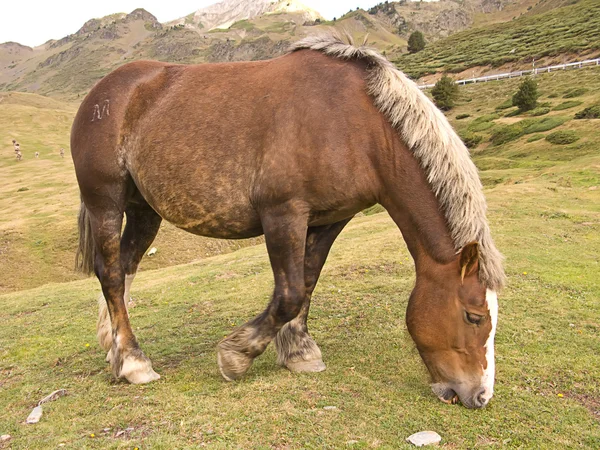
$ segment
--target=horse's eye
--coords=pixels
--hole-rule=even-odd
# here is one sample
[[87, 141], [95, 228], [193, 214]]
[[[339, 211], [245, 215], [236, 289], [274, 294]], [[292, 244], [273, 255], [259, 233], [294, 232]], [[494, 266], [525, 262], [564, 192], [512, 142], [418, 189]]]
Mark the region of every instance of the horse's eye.
[[467, 312], [466, 313], [466, 319], [469, 323], [473, 324], [478, 325], [482, 322], [485, 317], [486, 316], [483, 316]]

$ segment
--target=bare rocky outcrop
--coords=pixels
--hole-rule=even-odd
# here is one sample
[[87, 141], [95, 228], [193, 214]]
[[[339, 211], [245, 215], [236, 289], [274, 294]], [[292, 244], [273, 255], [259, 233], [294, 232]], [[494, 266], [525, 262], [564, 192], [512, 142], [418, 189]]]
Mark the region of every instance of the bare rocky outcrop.
[[269, 59], [283, 54], [290, 45], [290, 41], [273, 41], [268, 36], [264, 36], [257, 39], [251, 40], [242, 40], [238, 45], [233, 40], [216, 42], [210, 47], [206, 59], [210, 62], [222, 62], [245, 61], [260, 60]]
[[192, 17], [178, 19], [171, 24], [187, 23], [191, 22], [199, 28], [209, 30], [218, 28], [221, 29], [227, 29], [236, 22], [255, 18], [267, 13], [290, 12], [302, 14], [303, 21], [312, 21], [323, 18], [319, 13], [307, 7], [297, 0], [224, 0], [220, 2], [198, 10], [194, 13]]

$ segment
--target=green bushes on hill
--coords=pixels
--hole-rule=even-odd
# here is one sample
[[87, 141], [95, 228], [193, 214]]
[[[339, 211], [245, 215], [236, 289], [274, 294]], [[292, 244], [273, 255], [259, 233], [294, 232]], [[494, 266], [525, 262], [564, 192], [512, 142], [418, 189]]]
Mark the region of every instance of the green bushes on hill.
[[408, 51], [411, 53], [417, 53], [425, 48], [426, 44], [423, 34], [419, 31], [414, 31], [410, 36], [408, 40]]
[[469, 149], [477, 147], [482, 140], [483, 140], [483, 136], [481, 135], [475, 134], [469, 131], [466, 131], [458, 134], [466, 146]]
[[552, 108], [554, 111], [558, 111], [567, 109], [575, 107], [580, 105], [584, 102], [578, 101], [566, 101]]
[[563, 97], [565, 99], [577, 97], [582, 95], [588, 92], [588, 88], [579, 87], [581, 88], [574, 88], [567, 91]]
[[493, 132], [490, 139], [493, 145], [501, 145], [517, 139], [526, 134], [538, 133], [555, 128], [563, 124], [567, 119], [563, 117], [547, 117], [540, 119], [525, 119], [513, 124], [496, 128]]
[[511, 108], [513, 105], [514, 107], [513, 103], [512, 98], [509, 98], [501, 104], [495, 107], [497, 108], [494, 109], [499, 110], [503, 110]]
[[553, 144], [560, 145], [564, 145], [573, 143], [579, 139], [579, 137], [574, 131], [570, 130], [560, 130], [562, 131], [557, 131], [550, 134], [545, 137], [547, 141]]
[[528, 111], [533, 109], [537, 104], [537, 100], [540, 95], [537, 90], [537, 83], [531, 78], [527, 77], [519, 86], [518, 91], [513, 95], [512, 100], [512, 105], [519, 107], [519, 111]]
[[600, 117], [600, 104], [596, 104], [586, 108], [583, 110], [575, 114], [574, 118], [577, 119], [599, 119]]
[[520, 61], [533, 57], [537, 59], [569, 52], [578, 52], [600, 49], [600, 2], [596, 0], [581, 0], [576, 3], [565, 7], [553, 8], [542, 14], [524, 15], [512, 21], [478, 28], [473, 28], [453, 34], [447, 38], [428, 44], [425, 49], [417, 53], [402, 55], [394, 62], [412, 77], [443, 71], [457, 73], [474, 66], [498, 65], [509, 62]]
[[453, 108], [458, 94], [458, 87], [452, 78], [446, 75], [444, 75], [435, 85], [432, 90], [431, 93], [435, 103], [440, 109], [446, 111]]
[[501, 145], [506, 143], [517, 139], [525, 134], [523, 127], [518, 123], [508, 125], [497, 128], [492, 134], [490, 139], [493, 145]]
[[539, 116], [547, 114], [550, 112], [550, 108], [548, 107], [544, 107], [540, 106], [531, 110], [529, 114], [532, 116]]
[[531, 136], [527, 139], [527, 141], [528, 143], [537, 141], [542, 139], [546, 136], [543, 134], [535, 134]]
[[557, 127], [565, 123], [568, 119], [564, 117], [554, 116], [540, 119], [527, 119], [520, 122], [524, 128], [525, 134], [529, 134], [547, 131]]

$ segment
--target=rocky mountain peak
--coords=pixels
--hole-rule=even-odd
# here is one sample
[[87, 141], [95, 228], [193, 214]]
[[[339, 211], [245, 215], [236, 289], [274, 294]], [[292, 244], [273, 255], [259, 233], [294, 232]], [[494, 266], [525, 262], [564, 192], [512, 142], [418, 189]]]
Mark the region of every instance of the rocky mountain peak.
[[269, 13], [300, 13], [305, 20], [315, 20], [322, 17], [318, 12], [304, 5], [299, 0], [224, 0], [220, 2], [198, 10], [193, 15], [193, 23], [197, 26], [204, 29], [229, 28], [232, 24], [241, 20], [248, 20]]

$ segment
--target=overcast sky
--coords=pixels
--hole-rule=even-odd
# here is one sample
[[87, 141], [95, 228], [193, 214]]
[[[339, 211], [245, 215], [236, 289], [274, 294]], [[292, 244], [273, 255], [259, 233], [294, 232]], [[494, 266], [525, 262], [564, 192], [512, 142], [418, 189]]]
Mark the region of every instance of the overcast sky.
[[[182, 0], [178, 1], [158, 0], [102, 0], [56, 1], [42, 0], [35, 1], [25, 0], [0, 0], [0, 43], [13, 41], [30, 46], [40, 45], [50, 39], [58, 39], [75, 32], [89, 19], [102, 17], [114, 13], [122, 12], [129, 13], [140, 6], [155, 15], [160, 22], [165, 22], [185, 16], [201, 8], [218, 2], [218, 0]], [[338, 17], [356, 7], [369, 8], [383, 0], [303, 0], [302, 3], [318, 11], [327, 19]]]

